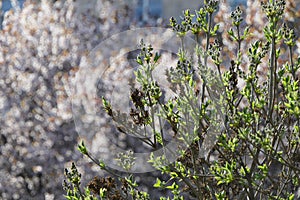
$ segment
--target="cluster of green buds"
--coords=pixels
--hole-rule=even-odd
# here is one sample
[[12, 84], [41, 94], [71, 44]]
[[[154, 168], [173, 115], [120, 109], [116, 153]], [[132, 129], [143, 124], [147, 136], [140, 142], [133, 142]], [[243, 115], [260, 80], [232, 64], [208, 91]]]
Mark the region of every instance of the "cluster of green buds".
[[184, 58], [185, 59], [182, 59], [178, 60], [176, 67], [177, 73], [179, 73], [183, 75], [184, 77], [189, 78], [194, 72], [190, 61]]
[[175, 109], [176, 101], [175, 104], [170, 100], [163, 106], [165, 117], [170, 125], [171, 125], [173, 131], [175, 135], [177, 134], [179, 126], [179, 124], [178, 124], [180, 116], [179, 115], [179, 111], [178, 111]]
[[[248, 51], [248, 56], [250, 60], [251, 64], [256, 66], [260, 64], [261, 63], [261, 59], [267, 54], [270, 46], [270, 44], [269, 42], [263, 43], [259, 41], [257, 41], [252, 44]], [[261, 46], [261, 51], [260, 49]]]
[[65, 171], [65, 175], [69, 181], [70, 182], [76, 185], [79, 185], [81, 180], [81, 175], [78, 171], [75, 165], [76, 164], [72, 162], [71, 171], [69, 171], [66, 167]]
[[202, 7], [200, 10], [196, 12], [196, 22], [192, 23], [192, 27], [191, 30], [193, 34], [198, 35], [205, 26], [206, 28], [206, 13], [204, 9]]
[[184, 15], [182, 23], [183, 26], [187, 27], [188, 31], [192, 25], [192, 23], [194, 15], [191, 14], [190, 9], [189, 11], [188, 9], [184, 11]]
[[219, 0], [205, 0], [204, 3], [205, 4], [204, 9], [210, 14], [211, 14], [217, 9], [219, 2]]
[[170, 89], [174, 88], [172, 89], [176, 90], [176, 85], [180, 86], [181, 84], [185, 82], [189, 82], [193, 77], [195, 73], [195, 71], [190, 61], [183, 57], [183, 58], [178, 60], [176, 67], [171, 67], [169, 70], [168, 69], [166, 74], [167, 74], [169, 82], [173, 84]]
[[243, 20], [242, 15], [242, 11], [240, 7], [238, 6], [232, 13], [231, 11], [230, 17], [232, 20], [232, 24], [235, 26], [239, 26]]
[[284, 23], [281, 30], [285, 44], [292, 47], [295, 45], [295, 40], [296, 36], [294, 30], [294, 29], [288, 27], [286, 23]]
[[136, 60], [137, 63], [141, 65], [145, 62], [148, 64], [149, 64], [153, 55], [152, 53], [153, 49], [152, 45], [150, 44], [146, 46], [146, 45], [143, 41], [142, 39], [139, 46], [139, 47], [141, 50], [141, 51]]
[[63, 181], [63, 189], [68, 192], [66, 197], [69, 197], [69, 199], [84, 199], [84, 197], [80, 189], [81, 177], [81, 175], [77, 169], [75, 163], [72, 162], [71, 170], [65, 169], [65, 177], [68, 179]]
[[215, 43], [209, 44], [208, 55], [211, 56], [212, 61], [213, 61], [216, 66], [220, 66], [220, 65], [222, 61], [220, 58], [221, 52], [221, 46], [220, 41], [216, 39], [214, 42]]
[[230, 28], [228, 31], [229, 36], [230, 36], [233, 41], [237, 41], [239, 46], [238, 48], [239, 52], [241, 47], [241, 42], [246, 39], [247, 35], [248, 37], [250, 27], [248, 26], [245, 28], [242, 34], [239, 32], [241, 32], [240, 27], [241, 29], [241, 24], [243, 21], [243, 17], [242, 15], [243, 13], [240, 7], [238, 6], [233, 12], [232, 10], [230, 17], [232, 21], [232, 25], [236, 28], [236, 34], [233, 30], [233, 28]]
[[[178, 35], [182, 37], [185, 36], [188, 31], [191, 31], [194, 35], [198, 35], [202, 30], [206, 33], [210, 31], [213, 31], [212, 32], [208, 34], [215, 35], [215, 34], [219, 27], [219, 25], [216, 25], [213, 30], [211, 30], [210, 29], [210, 22], [207, 21], [207, 16], [211, 16], [209, 17], [211, 18], [212, 13], [216, 11], [218, 6], [219, 1], [215, 0], [207, 0], [209, 1], [204, 1], [205, 5], [205, 7], [201, 9], [194, 14], [191, 14], [190, 10], [186, 10], [184, 11], [181, 23], [178, 23], [176, 19], [172, 16], [170, 20], [170, 25], [175, 32], [177, 32]], [[196, 20], [194, 20], [194, 17], [196, 17]]]
[[263, 10], [266, 14], [269, 19], [275, 19], [275, 22], [277, 22], [281, 17], [283, 15], [286, 3], [285, 0], [274, 0], [266, 3], [262, 2], [261, 3], [262, 8]]
[[178, 23], [176, 19], [173, 17], [171, 17], [170, 20], [170, 25], [175, 32], [181, 37], [185, 36], [187, 32], [188, 32], [190, 28], [188, 27], [190, 27], [184, 20], [182, 23]]

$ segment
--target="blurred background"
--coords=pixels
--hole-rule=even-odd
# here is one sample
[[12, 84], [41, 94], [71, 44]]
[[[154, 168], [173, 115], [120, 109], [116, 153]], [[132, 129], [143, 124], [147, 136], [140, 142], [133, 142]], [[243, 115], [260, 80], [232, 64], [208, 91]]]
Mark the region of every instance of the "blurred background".
[[[186, 1], [178, 0], [136, 0], [135, 5], [132, 1], [132, 5], [136, 8], [134, 8], [135, 16], [139, 22], [143, 22], [142, 21], [146, 22], [151, 18], [159, 19], [159, 18], [168, 20], [171, 16], [177, 16], [182, 10], [187, 9], [195, 10], [195, 8], [198, 8], [203, 5], [203, 1], [195, 0], [184, 0]], [[10, 10], [13, 6], [17, 5], [22, 7], [25, 1], [26, 0], [2, 0], [2, 11], [4, 12]], [[80, 5], [81, 9], [92, 8], [98, 0], [76, 0]], [[227, 1], [233, 8], [239, 4], [246, 5], [247, 0], [229, 0]], [[56, 0], [51, 0], [54, 1]]]
[[[193, 0], [65, 0], [1, 0], [0, 5], [1, 9], [0, 54], [0, 199], [33, 199], [42, 200], [64, 199], [62, 185], [64, 177], [64, 168], [69, 167], [72, 161], [76, 162], [83, 177], [83, 186], [96, 175], [105, 175], [100, 170], [81, 155], [77, 150], [77, 144], [80, 140], [74, 121], [71, 101], [73, 84], [82, 62], [99, 43], [113, 34], [133, 28], [149, 26], [166, 27], [171, 16], [179, 17], [184, 9], [198, 10], [204, 1]], [[233, 7], [239, 4], [244, 5], [244, 12], [247, 16], [244, 23], [251, 26], [251, 31], [256, 35], [243, 43], [242, 49], [247, 51], [247, 45], [263, 36], [262, 29], [265, 24], [265, 17], [261, 12], [259, 0], [224, 1], [215, 17], [215, 23], [220, 23], [220, 33], [223, 37], [224, 51], [227, 55], [233, 54], [236, 46], [228, 37], [226, 33], [230, 26], [227, 20]], [[98, 121], [100, 129], [97, 138], [93, 138], [93, 148], [99, 148], [99, 143], [105, 148], [110, 145], [110, 141], [106, 142], [105, 134], [114, 135], [116, 140], [123, 148], [134, 148], [140, 146], [133, 140], [128, 140], [114, 129], [103, 115], [99, 115]], [[123, 75], [120, 69], [126, 69], [126, 61], [111, 63], [114, 59], [105, 58], [105, 49], [103, 49], [103, 55], [99, 55], [99, 59], [103, 57], [103, 63], [110, 64], [110, 72], [121, 72], [105, 82], [98, 81], [109, 86], [101, 88], [109, 90], [110, 83], [116, 83]], [[299, 28], [299, 0], [287, 0], [287, 8], [284, 19], [291, 23], [296, 23], [295, 28]], [[162, 191], [152, 191], [151, 187], [157, 174], [137, 174], [138, 180], [144, 190], [149, 191], [155, 200], [161, 195], [167, 195]], [[128, 49], [121, 49], [118, 44], [108, 47], [115, 51], [114, 57], [122, 56]], [[84, 88], [83, 84], [78, 86], [84, 97], [87, 88]], [[299, 39], [295, 47], [299, 55], [300, 44]], [[152, 36], [146, 34], [142, 36], [146, 41]], [[247, 57], [242, 63], [247, 67]], [[158, 46], [162, 42], [157, 38]], [[82, 105], [90, 103], [82, 101]]]

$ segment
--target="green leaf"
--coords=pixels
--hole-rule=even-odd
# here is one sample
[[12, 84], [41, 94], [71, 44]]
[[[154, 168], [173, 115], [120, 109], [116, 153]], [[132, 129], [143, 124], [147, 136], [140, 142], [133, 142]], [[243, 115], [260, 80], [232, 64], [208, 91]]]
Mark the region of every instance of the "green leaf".
[[295, 196], [295, 194], [291, 194], [288, 198], [288, 200], [294, 200]]
[[244, 30], [243, 36], [246, 37], [249, 33], [250, 27], [248, 25]]
[[87, 147], [86, 149], [83, 139], [79, 145], [78, 143], [78, 149], [82, 154], [87, 155], [88, 153]]
[[157, 62], [161, 56], [161, 55], [156, 52], [155, 55], [154, 59], [154, 63], [158, 63]]
[[169, 186], [164, 187], [171, 190], [174, 190], [178, 188], [178, 186], [174, 181], [173, 184]]
[[107, 190], [106, 188], [100, 188], [100, 192], [99, 190], [100, 196], [102, 198], [106, 198], [106, 194]]
[[162, 183], [160, 179], [158, 178], [157, 177], [156, 182], [153, 186], [157, 188], [160, 188], [162, 185]]
[[105, 169], [106, 167], [106, 163], [105, 165], [104, 161], [100, 160], [99, 163], [99, 165], [101, 169]]
[[217, 183], [217, 185], [220, 185], [224, 183], [224, 180], [219, 180]]
[[140, 56], [138, 56], [136, 60], [136, 61], [139, 65], [143, 65], [143, 62]]

